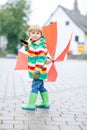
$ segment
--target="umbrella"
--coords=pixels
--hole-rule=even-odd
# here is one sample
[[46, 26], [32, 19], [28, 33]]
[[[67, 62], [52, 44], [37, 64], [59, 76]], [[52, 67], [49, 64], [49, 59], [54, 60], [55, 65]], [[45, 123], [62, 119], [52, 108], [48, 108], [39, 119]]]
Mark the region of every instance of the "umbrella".
[[[47, 42], [48, 43], [46, 43], [49, 54], [49, 61], [47, 67], [48, 65], [48, 79], [45, 81], [52, 82], [53, 82], [57, 80], [59, 72], [59, 68], [61, 68], [60, 65], [61, 67], [60, 63], [63, 63], [64, 60], [67, 55], [67, 54], [69, 50], [70, 45], [72, 37], [72, 32], [71, 34], [68, 30], [69, 34], [70, 35], [65, 35], [64, 33], [63, 35], [63, 31], [60, 30], [60, 29], [58, 25], [57, 26], [57, 22], [54, 22], [48, 25], [43, 27], [44, 35], [46, 36]], [[27, 62], [28, 55], [26, 51], [25, 52], [24, 47], [23, 47], [19, 49], [18, 54], [17, 61], [15, 66], [15, 70], [21, 74], [22, 76], [30, 81], [31, 81], [31, 80], [28, 75], [28, 60]], [[61, 40], [62, 37], [65, 40]], [[59, 33], [61, 32], [62, 32], [62, 34], [61, 36], [61, 33]], [[56, 64], [57, 62], [57, 66]], [[58, 64], [59, 62], [59, 66]], [[60, 31], [60, 32], [59, 31], [59, 29]]]

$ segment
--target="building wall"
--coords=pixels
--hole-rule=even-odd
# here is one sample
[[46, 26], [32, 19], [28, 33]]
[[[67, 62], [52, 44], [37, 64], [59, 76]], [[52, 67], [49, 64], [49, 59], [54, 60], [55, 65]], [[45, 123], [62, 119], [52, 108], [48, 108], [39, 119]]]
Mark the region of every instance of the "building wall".
[[[71, 33], [73, 32], [72, 40], [70, 48], [70, 51], [74, 54], [80, 54], [84, 52], [84, 50], [80, 52], [80, 50], [78, 50], [78, 46], [79, 48], [82, 43], [82, 46], [84, 46], [85, 40], [85, 35], [83, 31], [74, 23], [64, 11], [60, 6], [51, 17], [46, 24], [48, 24], [52, 22], [57, 21], [58, 25], [58, 30], [59, 34], [58, 32], [58, 40], [60, 41], [57, 42], [65, 42], [63, 37], [64, 37], [68, 38], [66, 39], [67, 42], [67, 39], [69, 39]], [[78, 36], [78, 41], [75, 41], [75, 37]], [[69, 22], [69, 25], [66, 25], [66, 22]], [[59, 40], [59, 39], [63, 39], [61, 40]]]

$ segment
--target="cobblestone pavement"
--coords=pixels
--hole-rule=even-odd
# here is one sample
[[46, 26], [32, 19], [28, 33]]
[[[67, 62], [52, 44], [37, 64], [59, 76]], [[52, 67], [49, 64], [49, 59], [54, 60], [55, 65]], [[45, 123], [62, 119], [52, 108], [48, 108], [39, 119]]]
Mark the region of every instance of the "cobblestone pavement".
[[[1, 58], [0, 61], [0, 130], [87, 130], [87, 61], [83, 60], [67, 60], [64, 64], [63, 68], [62, 73], [57, 82], [52, 83], [48, 82], [45, 83], [47, 89], [48, 89], [50, 101], [51, 106], [49, 110], [45, 109], [38, 109], [34, 111], [26, 111], [21, 109], [21, 107], [22, 103], [27, 102], [28, 98], [28, 94], [30, 90], [31, 82], [29, 82], [29, 83], [16, 73], [15, 74], [14, 68], [16, 60], [17, 59], [5, 59]], [[38, 103], [40, 100], [40, 95], [37, 100]]]

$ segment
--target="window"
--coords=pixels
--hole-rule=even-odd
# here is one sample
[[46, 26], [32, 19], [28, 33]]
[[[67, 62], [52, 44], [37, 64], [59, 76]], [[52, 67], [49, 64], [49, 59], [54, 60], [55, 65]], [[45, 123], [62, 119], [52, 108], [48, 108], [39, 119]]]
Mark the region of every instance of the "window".
[[70, 24], [69, 21], [65, 21], [67, 22], [64, 24], [69, 25]]
[[79, 41], [79, 37], [77, 36], [75, 36], [75, 41], [78, 42]]

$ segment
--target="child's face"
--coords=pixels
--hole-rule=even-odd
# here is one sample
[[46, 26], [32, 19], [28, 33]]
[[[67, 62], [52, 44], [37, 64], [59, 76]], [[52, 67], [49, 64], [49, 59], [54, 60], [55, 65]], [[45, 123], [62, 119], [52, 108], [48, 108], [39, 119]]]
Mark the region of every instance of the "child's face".
[[41, 32], [39, 31], [31, 31], [30, 34], [30, 38], [34, 41], [39, 40], [41, 37]]

